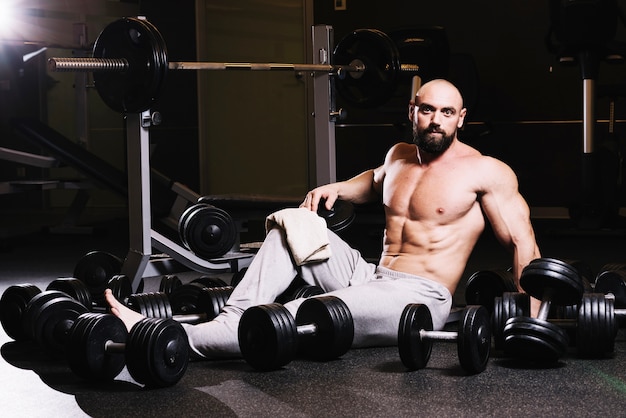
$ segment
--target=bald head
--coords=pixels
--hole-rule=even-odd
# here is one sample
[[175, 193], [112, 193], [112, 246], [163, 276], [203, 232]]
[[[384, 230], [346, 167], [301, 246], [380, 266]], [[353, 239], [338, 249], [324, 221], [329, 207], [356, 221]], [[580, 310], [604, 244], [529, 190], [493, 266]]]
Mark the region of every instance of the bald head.
[[416, 103], [418, 106], [420, 102], [431, 97], [433, 97], [437, 99], [448, 103], [454, 106], [459, 112], [463, 107], [463, 99], [461, 94], [455, 85], [444, 79], [435, 79], [422, 85], [416, 94]]

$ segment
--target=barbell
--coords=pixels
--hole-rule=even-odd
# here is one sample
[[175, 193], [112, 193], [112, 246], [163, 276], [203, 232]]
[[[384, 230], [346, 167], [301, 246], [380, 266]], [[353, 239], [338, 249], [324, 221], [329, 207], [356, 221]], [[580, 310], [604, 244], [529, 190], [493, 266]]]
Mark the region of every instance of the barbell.
[[324, 72], [337, 76], [335, 86], [340, 95], [348, 102], [360, 107], [372, 107], [384, 103], [395, 93], [399, 72], [419, 72], [418, 64], [400, 64], [400, 54], [393, 40], [383, 32], [375, 29], [356, 29], [340, 40], [333, 52], [333, 64], [251, 63], [205, 62], [169, 62], [165, 41], [157, 28], [146, 19], [126, 17], [115, 21], [106, 26], [95, 41], [91, 57], [79, 58], [69, 58], [53, 57], [48, 60], [49, 71], [78, 71], [93, 72], [95, 87], [103, 101], [113, 110], [126, 113], [138, 113], [149, 109], [158, 98], [169, 70], [240, 70], [263, 71], [286, 70], [298, 72]]

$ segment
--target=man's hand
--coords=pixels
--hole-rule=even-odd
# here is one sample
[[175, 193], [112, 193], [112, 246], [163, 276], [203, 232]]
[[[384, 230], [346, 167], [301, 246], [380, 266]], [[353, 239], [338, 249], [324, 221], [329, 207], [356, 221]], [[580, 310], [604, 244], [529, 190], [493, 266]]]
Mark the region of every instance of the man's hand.
[[328, 185], [320, 186], [308, 192], [300, 206], [316, 212], [318, 209], [319, 204], [321, 199], [325, 199], [325, 203], [324, 207], [328, 210], [331, 210], [339, 196], [338, 187], [334, 184], [330, 184]]

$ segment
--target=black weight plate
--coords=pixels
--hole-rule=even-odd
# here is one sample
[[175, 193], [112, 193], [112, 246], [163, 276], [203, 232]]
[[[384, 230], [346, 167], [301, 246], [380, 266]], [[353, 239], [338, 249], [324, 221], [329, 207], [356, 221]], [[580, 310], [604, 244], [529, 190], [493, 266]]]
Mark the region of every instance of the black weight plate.
[[276, 303], [256, 306], [247, 309], [242, 315], [238, 330], [239, 345], [243, 358], [254, 368], [261, 371], [269, 371], [278, 369], [285, 365], [295, 358], [297, 352], [298, 338], [296, 324], [292, 316], [284, 306]]
[[339, 232], [348, 227], [352, 223], [355, 218], [355, 213], [353, 203], [343, 200], [336, 200], [333, 206], [330, 210], [326, 209], [325, 204], [325, 199], [321, 199], [319, 203], [317, 214], [324, 219], [327, 225], [327, 228], [335, 232]]
[[358, 29], [345, 36], [336, 46], [333, 53], [333, 65], [350, 65], [359, 62], [365, 65], [365, 71], [358, 73], [348, 73], [342, 80], [335, 76], [335, 83], [337, 91], [346, 101], [355, 106], [365, 108], [375, 107], [384, 104], [394, 95], [401, 66], [400, 67], [399, 53], [395, 44], [385, 33], [374, 29]]
[[0, 322], [7, 335], [14, 340], [19, 341], [29, 340], [30, 336], [24, 330], [22, 322], [23, 315], [28, 305], [32, 298], [42, 292], [39, 288], [31, 284], [19, 284], [10, 286], [4, 291], [0, 300]]
[[199, 283], [203, 285], [208, 288], [219, 287], [223, 287], [228, 286], [226, 282], [225, 282], [221, 279], [217, 277], [203, 276], [200, 277], [195, 279], [190, 282], [195, 283]]
[[91, 295], [84, 282], [75, 278], [59, 278], [54, 280], [47, 286], [46, 290], [57, 290], [65, 293], [89, 309], [92, 307]]
[[457, 350], [459, 359], [461, 366], [467, 373], [472, 374], [480, 373], [485, 370], [490, 356], [491, 338], [491, 331], [489, 314], [485, 307], [476, 305], [469, 306], [464, 310], [462, 319], [459, 323], [458, 330]]
[[164, 275], [160, 281], [159, 288], [159, 292], [162, 292], [168, 294], [178, 287], [182, 285], [182, 281], [175, 275]]
[[467, 280], [465, 291], [465, 299], [467, 305], [478, 305], [485, 306], [490, 313], [493, 312], [494, 297], [501, 296], [505, 292], [516, 292], [517, 288], [515, 284], [513, 273], [506, 270], [482, 270], [474, 273]]
[[323, 294], [326, 292], [320, 287], [315, 285], [303, 285], [294, 291], [291, 296], [289, 300], [294, 300], [300, 298], [306, 298]]
[[322, 296], [304, 300], [298, 309], [295, 320], [297, 326], [314, 324], [316, 328], [315, 334], [299, 334], [298, 343], [299, 351], [309, 358], [319, 361], [327, 361], [340, 357], [350, 349], [354, 336], [354, 326], [352, 316], [345, 302], [335, 296]]
[[131, 330], [126, 344], [126, 362], [129, 373], [136, 381], [149, 387], [168, 387], [177, 383], [185, 374], [189, 360], [190, 350], [186, 333], [179, 323], [171, 319], [147, 318], [137, 323]]
[[503, 332], [506, 322], [511, 318], [521, 316], [529, 316], [530, 310], [530, 299], [527, 294], [515, 292], [504, 292], [502, 296], [495, 298], [494, 309], [492, 316], [492, 334], [494, 338], [494, 348], [497, 350], [504, 350], [504, 337]]
[[170, 303], [172, 307], [172, 311], [176, 314], [201, 313], [198, 300], [202, 291], [207, 287], [200, 283], [191, 282], [175, 288], [169, 296]]
[[207, 204], [195, 204], [186, 209], [181, 216], [179, 223], [179, 233], [181, 240], [186, 247], [195, 254], [202, 258], [209, 259], [217, 258], [222, 256], [232, 249], [237, 239], [237, 228], [232, 218], [226, 211]]
[[429, 331], [433, 330], [432, 316], [427, 306], [422, 304], [409, 304], [404, 308], [399, 325], [398, 334], [398, 346], [400, 358], [404, 366], [410, 370], [416, 370], [425, 368], [430, 358], [432, 350], [432, 341], [427, 339], [421, 339], [420, 331]]
[[206, 314], [206, 320], [213, 320], [221, 311], [221, 310], [225, 305], [232, 292], [233, 288], [229, 286], [219, 287], [204, 288], [198, 298], [198, 305], [199, 313], [203, 313]]
[[24, 334], [29, 340], [36, 340], [35, 335], [35, 322], [40, 311], [49, 301], [59, 298], [69, 298], [69, 296], [63, 292], [52, 290], [46, 290], [35, 295], [31, 299], [23, 313], [22, 318], [22, 326]]
[[91, 294], [92, 299], [96, 304], [101, 305], [104, 303], [104, 291], [108, 285], [108, 281], [115, 275], [120, 273], [122, 266], [122, 260], [112, 254], [102, 251], [92, 251], [83, 256], [78, 262], [74, 268], [73, 277], [79, 279], [85, 283]]
[[152, 318], [171, 318], [173, 315], [172, 310], [168, 296], [163, 293], [157, 292], [151, 292], [149, 293], [133, 294], [128, 297], [128, 307], [138, 312], [145, 317]]
[[577, 353], [579, 357], [586, 358], [602, 358], [613, 352], [615, 333], [614, 314], [612, 300], [607, 300], [603, 294], [591, 293], [583, 296], [578, 314], [578, 322], [576, 339], [577, 343]]
[[[114, 275], [108, 282], [107, 286], [111, 290], [114, 297], [120, 301], [126, 303], [129, 296], [133, 293], [131, 280], [128, 276], [124, 275]], [[142, 278], [140, 289], [137, 290], [137, 293], [141, 293], [143, 288], [143, 280]]]
[[518, 358], [536, 362], [554, 363], [565, 354], [569, 343], [567, 333], [559, 327], [546, 321], [535, 318], [523, 317], [516, 317], [508, 320], [504, 329], [505, 348], [506, 352]]
[[79, 316], [70, 330], [66, 347], [66, 357], [71, 370], [77, 375], [85, 379], [99, 381], [112, 380], [123, 370], [125, 363], [125, 356], [123, 351], [119, 352], [105, 349], [107, 342], [126, 343], [128, 333], [124, 324], [120, 319], [113, 315], [107, 314], [87, 313]]
[[595, 292], [606, 294], [613, 294], [615, 298], [615, 307], [620, 308], [626, 308], [626, 270], [605, 270], [597, 276], [594, 289]]
[[114, 59], [125, 58], [128, 62], [129, 68], [124, 72], [104, 71], [94, 72], [93, 77], [95, 86], [102, 100], [113, 110], [126, 113], [138, 113], [149, 109], [157, 99], [165, 79], [168, 64], [167, 51], [164, 40], [156, 28], [148, 20], [133, 18], [124, 18], [111, 23], [100, 33], [94, 45], [93, 54], [94, 58]]
[[63, 353], [65, 346], [67, 334], [76, 319], [80, 315], [89, 311], [85, 306], [66, 295], [49, 300], [44, 304], [39, 306], [33, 316], [33, 337], [43, 348], [53, 354], [58, 354]]
[[582, 281], [577, 271], [572, 267], [560, 260], [548, 258], [541, 258], [531, 261], [523, 270], [520, 279], [520, 283], [523, 289], [529, 294], [539, 300], [543, 300], [547, 291], [551, 293], [552, 302], [558, 305], [574, 305], [578, 303], [583, 293], [583, 288]]

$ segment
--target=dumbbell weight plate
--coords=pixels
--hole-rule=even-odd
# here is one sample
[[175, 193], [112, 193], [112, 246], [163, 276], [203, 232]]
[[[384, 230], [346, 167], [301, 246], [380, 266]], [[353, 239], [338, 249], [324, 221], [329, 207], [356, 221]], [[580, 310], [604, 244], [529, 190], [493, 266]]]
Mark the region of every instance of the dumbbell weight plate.
[[229, 286], [220, 287], [204, 288], [198, 298], [198, 313], [206, 314], [206, 320], [208, 321], [213, 319], [220, 314], [222, 308], [225, 306], [228, 299], [232, 293], [233, 288]]
[[22, 324], [22, 317], [28, 305], [32, 298], [42, 292], [39, 288], [31, 284], [20, 284], [10, 286], [5, 290], [0, 300], [0, 321], [4, 330], [9, 337], [16, 341], [22, 341], [30, 339], [29, 334], [26, 333]]
[[126, 346], [126, 364], [129, 372], [136, 381], [149, 387], [167, 387], [176, 384], [184, 375], [188, 365], [190, 352], [187, 335], [182, 325], [172, 319], [147, 318], [134, 325], [129, 334]]
[[196, 313], [200, 311], [198, 302], [201, 292], [207, 287], [201, 283], [191, 282], [174, 289], [169, 295], [169, 299], [172, 307], [172, 311], [178, 314]]
[[423, 304], [409, 304], [404, 309], [400, 320], [398, 332], [398, 348], [401, 361], [406, 368], [410, 370], [414, 370], [423, 369], [427, 364], [430, 358], [433, 344], [431, 340], [421, 338], [420, 333], [421, 330], [429, 331], [433, 330], [432, 316], [427, 306]]
[[512, 272], [505, 270], [482, 270], [474, 273], [468, 278], [465, 291], [465, 298], [467, 305], [480, 305], [485, 306], [490, 313], [494, 311], [494, 298], [500, 296], [505, 292], [513, 292], [517, 291]]
[[225, 282], [221, 279], [217, 277], [203, 276], [200, 277], [195, 279], [190, 282], [193, 283], [198, 283], [208, 288], [223, 287], [228, 286], [226, 282]]
[[291, 295], [289, 300], [294, 300], [300, 298], [308, 298], [313, 296], [317, 296], [325, 293], [321, 287], [313, 285], [303, 285], [294, 291]]
[[577, 345], [577, 353], [579, 357], [588, 358], [602, 358], [614, 351], [614, 342], [617, 329], [614, 317], [614, 308], [613, 301], [605, 298], [603, 294], [595, 293], [591, 293], [583, 296], [578, 313], [578, 322], [576, 339]]
[[622, 308], [626, 308], [626, 270], [605, 270], [598, 275], [596, 279], [594, 291], [599, 293], [608, 294], [610, 293], [614, 295], [615, 299], [615, 307]]
[[47, 290], [37, 294], [31, 299], [23, 313], [21, 321], [23, 332], [27, 339], [31, 340], [35, 340], [35, 321], [40, 310], [51, 300], [59, 298], [68, 298], [68, 295], [62, 292], [54, 290]]
[[182, 285], [181, 280], [175, 275], [164, 275], [160, 281], [159, 287], [159, 291], [166, 294], [170, 294], [173, 290]]
[[[129, 277], [125, 275], [114, 275], [108, 282], [108, 288], [111, 289], [113, 296], [120, 301], [125, 303], [130, 295], [133, 294], [132, 285], [131, 281]], [[139, 286], [136, 293], [143, 293], [143, 279], [141, 279]]]
[[489, 359], [491, 343], [491, 327], [489, 314], [485, 307], [473, 305], [475, 306], [468, 306], [464, 311], [462, 319], [459, 323], [458, 332], [457, 349], [461, 367], [467, 372], [471, 374], [476, 374], [485, 370]]
[[105, 346], [108, 341], [125, 344], [128, 333], [124, 324], [120, 319], [113, 315], [107, 314], [87, 313], [79, 316], [69, 332], [66, 347], [67, 360], [71, 370], [77, 375], [85, 379], [100, 381], [113, 379], [123, 370], [125, 363], [125, 356], [123, 352], [107, 352]]
[[85, 284], [81, 281], [75, 278], [59, 278], [54, 280], [47, 286], [46, 290], [57, 290], [65, 293], [86, 307], [90, 309], [92, 305], [91, 295]]
[[503, 330], [508, 319], [519, 316], [528, 316], [530, 312], [530, 299], [527, 294], [516, 292], [504, 292], [501, 297], [494, 298], [494, 308], [492, 318], [492, 333], [494, 341], [494, 348], [497, 350], [504, 350], [504, 341]]
[[339, 232], [351, 225], [355, 218], [355, 213], [353, 203], [343, 200], [336, 200], [333, 206], [330, 210], [326, 209], [325, 204], [325, 199], [320, 200], [317, 213], [321, 217], [326, 221], [327, 228], [335, 232]]
[[225, 211], [216, 207], [206, 204], [195, 204], [186, 209], [181, 216], [179, 222], [179, 232], [180, 238], [184, 245], [194, 253], [200, 257], [207, 259], [214, 259], [222, 256], [232, 249], [237, 239], [237, 228], [231, 216]]
[[138, 312], [145, 317], [152, 318], [171, 318], [173, 315], [173, 310], [167, 295], [159, 292], [151, 292], [149, 293], [134, 294], [129, 296], [128, 301], [128, 307]]
[[277, 303], [255, 306], [246, 309], [241, 318], [238, 330], [238, 339], [243, 358], [254, 368], [261, 371], [269, 371], [278, 369], [288, 363], [296, 356], [298, 339], [296, 324], [294, 319], [287, 309], [282, 305]]
[[505, 343], [505, 352], [519, 358], [537, 362], [553, 363], [563, 356], [567, 350], [569, 341], [567, 333], [560, 327], [540, 319], [527, 317], [514, 317], [507, 321], [503, 332]]
[[323, 296], [306, 299], [298, 309], [295, 320], [297, 326], [315, 324], [317, 329], [314, 335], [307, 334], [299, 336], [298, 341], [299, 352], [312, 359], [319, 361], [327, 361], [340, 357], [350, 349], [354, 336], [354, 328], [353, 319], [347, 305], [339, 298], [332, 296]]
[[50, 353], [55, 354], [63, 353], [65, 346], [66, 334], [73, 322], [82, 314], [88, 312], [88, 308], [66, 295], [47, 300], [46, 303], [33, 305], [34, 311], [31, 317], [33, 321], [32, 327], [34, 340]]
[[541, 258], [531, 261], [524, 269], [520, 278], [520, 283], [523, 289], [529, 294], [539, 300], [543, 300], [545, 292], [550, 288], [551, 294], [552, 302], [558, 305], [574, 305], [579, 303], [584, 290], [580, 276], [574, 268], [561, 260], [550, 258]]
[[122, 260], [112, 254], [102, 251], [92, 251], [83, 256], [78, 262], [74, 268], [73, 277], [78, 279], [84, 282], [91, 293], [92, 299], [97, 305], [102, 305], [104, 301], [104, 292], [110, 279], [115, 275], [120, 273], [122, 266]]

